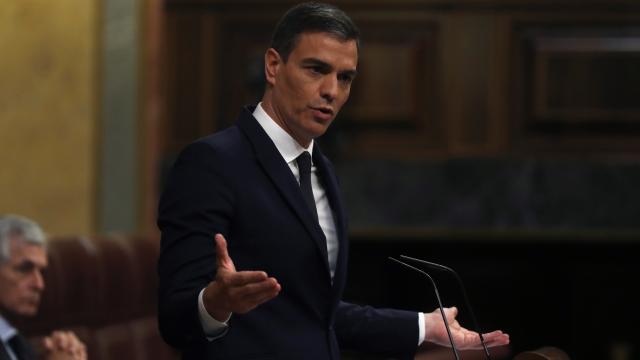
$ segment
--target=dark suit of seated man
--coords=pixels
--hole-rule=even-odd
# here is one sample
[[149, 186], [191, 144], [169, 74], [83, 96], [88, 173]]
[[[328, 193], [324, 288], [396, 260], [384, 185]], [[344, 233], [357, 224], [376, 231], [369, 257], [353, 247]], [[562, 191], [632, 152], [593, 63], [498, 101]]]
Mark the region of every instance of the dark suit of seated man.
[[[34, 316], [37, 312], [39, 306], [41, 295], [45, 287], [42, 272], [47, 267], [46, 244], [46, 238], [40, 227], [34, 222], [23, 217], [12, 215], [0, 216], [0, 360], [30, 360], [36, 358], [36, 354], [29, 344], [9, 322], [9, 317], [22, 316]], [[44, 359], [57, 360], [83, 360], [87, 358], [84, 344], [71, 332], [65, 331], [55, 331], [44, 339], [41, 348]]]
[[[325, 132], [347, 99], [357, 71], [359, 30], [344, 12], [330, 5], [305, 2], [290, 9], [276, 27], [271, 46], [265, 53], [266, 88], [261, 103], [242, 110], [235, 126], [201, 139], [188, 146], [177, 159], [160, 202], [158, 224], [163, 236], [159, 261], [159, 325], [165, 341], [182, 350], [184, 359], [340, 359], [340, 348], [405, 358], [413, 357], [418, 345], [427, 341], [445, 345], [449, 342], [439, 313], [422, 313], [355, 305], [341, 300], [347, 272], [347, 223], [335, 173], [331, 164], [313, 140]], [[456, 309], [447, 309], [457, 345], [462, 348], [479, 347], [478, 335], [461, 327], [455, 320]], [[484, 335], [490, 346], [506, 344], [509, 336], [498, 331]]]

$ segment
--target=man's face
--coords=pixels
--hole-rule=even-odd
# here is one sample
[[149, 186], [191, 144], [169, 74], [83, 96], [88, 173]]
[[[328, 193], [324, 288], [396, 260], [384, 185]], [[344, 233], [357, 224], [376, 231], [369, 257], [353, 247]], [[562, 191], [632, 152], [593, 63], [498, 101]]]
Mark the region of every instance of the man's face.
[[313, 138], [323, 135], [349, 96], [351, 85], [356, 73], [358, 58], [356, 40], [341, 41], [331, 34], [318, 32], [299, 34], [296, 46], [290, 54], [286, 63], [274, 49], [269, 49], [265, 57], [267, 81], [271, 86], [271, 97], [264, 103], [265, 109], [283, 129], [305, 148]]
[[10, 240], [10, 249], [11, 259], [0, 265], [0, 309], [6, 310], [17, 315], [28, 316], [36, 315], [38, 308], [42, 292], [44, 289], [44, 284], [42, 272], [47, 266], [47, 259], [45, 249], [41, 246], [25, 243], [14, 238]]

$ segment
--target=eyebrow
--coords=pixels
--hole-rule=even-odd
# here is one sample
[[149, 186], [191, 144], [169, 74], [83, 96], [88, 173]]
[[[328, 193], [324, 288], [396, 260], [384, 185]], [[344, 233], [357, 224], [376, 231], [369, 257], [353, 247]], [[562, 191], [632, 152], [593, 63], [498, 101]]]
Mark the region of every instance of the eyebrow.
[[[334, 69], [333, 68], [333, 66], [326, 62], [322, 60], [315, 58], [306, 58], [301, 61], [301, 62], [303, 66], [310, 66], [308, 65], [318, 66], [326, 70]], [[357, 75], [357, 70], [353, 69], [347, 69], [349, 70], [345, 70], [338, 72], [342, 75], [346, 75], [349, 76], [353, 78]]]
[[16, 264], [14, 264], [14, 268], [19, 269], [32, 269], [36, 268], [40, 270], [41, 271], [46, 269], [48, 265], [40, 264], [28, 259], [25, 259]]

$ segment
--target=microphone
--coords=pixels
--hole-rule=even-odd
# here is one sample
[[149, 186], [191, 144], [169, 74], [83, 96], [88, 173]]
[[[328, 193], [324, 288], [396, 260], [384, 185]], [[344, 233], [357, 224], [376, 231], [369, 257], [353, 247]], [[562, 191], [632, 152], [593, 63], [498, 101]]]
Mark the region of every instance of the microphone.
[[480, 340], [484, 350], [487, 359], [491, 360], [490, 354], [485, 342], [483, 336], [472, 308], [463, 283], [459, 275], [452, 268], [442, 265], [424, 260], [403, 255], [400, 255], [401, 258], [407, 260], [415, 262], [426, 265], [430, 268], [448, 272], [454, 275], [462, 292], [466, 307], [471, 317], [472, 322], [476, 332], [479, 334]]
[[390, 256], [389, 259], [410, 269], [418, 272], [428, 278], [433, 286], [441, 314], [451, 346], [453, 352], [456, 360], [460, 360], [460, 358], [451, 333], [448, 322], [445, 315], [444, 310], [438, 290], [435, 282], [429, 274], [424, 271], [406, 263], [396, 259]]

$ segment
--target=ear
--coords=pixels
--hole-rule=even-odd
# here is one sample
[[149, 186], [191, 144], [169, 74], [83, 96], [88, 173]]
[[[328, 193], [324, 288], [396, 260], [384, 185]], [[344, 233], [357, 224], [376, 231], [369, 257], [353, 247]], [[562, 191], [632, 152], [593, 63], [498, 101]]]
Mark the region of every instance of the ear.
[[270, 48], [266, 51], [264, 60], [265, 64], [265, 76], [267, 84], [272, 86], [275, 84], [276, 78], [277, 73], [282, 62], [282, 60], [278, 52], [274, 48]]

